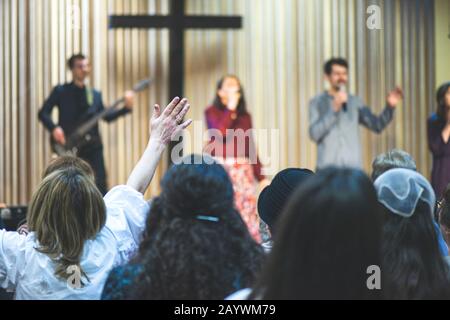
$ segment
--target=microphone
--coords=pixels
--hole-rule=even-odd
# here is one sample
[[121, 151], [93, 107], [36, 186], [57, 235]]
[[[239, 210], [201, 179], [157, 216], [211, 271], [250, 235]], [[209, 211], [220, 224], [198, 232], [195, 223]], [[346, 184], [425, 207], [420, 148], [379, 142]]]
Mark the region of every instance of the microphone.
[[[341, 91], [346, 92], [347, 90], [346, 91], [346, 87], [345, 85], [341, 85], [340, 87], [339, 85], [339, 91]], [[343, 111], [346, 112], [347, 110], [347, 102], [344, 102], [342, 106]]]

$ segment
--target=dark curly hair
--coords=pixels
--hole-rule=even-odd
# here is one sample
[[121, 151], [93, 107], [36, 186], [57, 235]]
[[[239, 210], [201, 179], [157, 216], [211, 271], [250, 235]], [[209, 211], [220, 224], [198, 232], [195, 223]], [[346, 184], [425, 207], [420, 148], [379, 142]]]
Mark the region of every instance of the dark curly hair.
[[240, 289], [252, 286], [263, 260], [263, 250], [251, 237], [242, 218], [234, 207], [233, 188], [225, 169], [208, 156], [191, 155], [183, 159], [183, 163], [172, 166], [165, 175], [161, 183], [162, 191], [159, 197], [153, 200], [144, 235], [138, 254], [133, 263], [142, 266], [142, 270], [130, 287], [128, 299], [223, 299], [228, 295]]
[[446, 188], [443, 195], [442, 199], [440, 201], [439, 207], [437, 212], [438, 214], [438, 220], [441, 226], [444, 226], [445, 228], [450, 230], [450, 183]]

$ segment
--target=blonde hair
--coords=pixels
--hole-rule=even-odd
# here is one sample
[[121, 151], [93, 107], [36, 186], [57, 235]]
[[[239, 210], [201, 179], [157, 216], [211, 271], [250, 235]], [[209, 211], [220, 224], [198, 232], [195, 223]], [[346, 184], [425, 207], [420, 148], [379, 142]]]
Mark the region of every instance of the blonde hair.
[[38, 244], [36, 250], [50, 257], [56, 264], [55, 275], [66, 280], [69, 278], [68, 268], [74, 266], [78, 267], [82, 275], [89, 281], [88, 277], [81, 268], [80, 262], [86, 240], [95, 238], [106, 222], [106, 208], [102, 196], [91, 177], [75, 166], [57, 170], [47, 175], [42, 181], [33, 195], [27, 215], [29, 230], [35, 233]]
[[42, 178], [44, 178], [53, 172], [57, 170], [73, 167], [78, 169], [93, 179], [95, 179], [94, 171], [90, 165], [85, 161], [80, 158], [72, 156], [60, 156], [50, 162], [46, 169], [44, 171]]

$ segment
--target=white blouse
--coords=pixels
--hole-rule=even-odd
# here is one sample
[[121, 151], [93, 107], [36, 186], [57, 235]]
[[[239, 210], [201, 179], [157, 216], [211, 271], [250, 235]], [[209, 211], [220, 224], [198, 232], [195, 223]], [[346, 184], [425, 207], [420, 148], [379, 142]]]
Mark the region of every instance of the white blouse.
[[48, 299], [52, 300], [71, 299], [100, 299], [104, 284], [111, 269], [116, 266], [126, 264], [138, 248], [150, 207], [144, 199], [142, 194], [127, 186], [116, 186], [105, 195], [104, 199], [107, 210], [107, 217], [105, 226], [94, 239], [86, 241], [80, 265], [89, 278], [90, 281], [79, 287], [76, 270], [68, 270], [70, 277], [68, 282], [54, 276], [55, 264], [48, 256], [37, 251], [37, 242], [34, 231], [25, 236], [17, 233], [0, 230], [0, 287], [15, 292], [15, 299]]

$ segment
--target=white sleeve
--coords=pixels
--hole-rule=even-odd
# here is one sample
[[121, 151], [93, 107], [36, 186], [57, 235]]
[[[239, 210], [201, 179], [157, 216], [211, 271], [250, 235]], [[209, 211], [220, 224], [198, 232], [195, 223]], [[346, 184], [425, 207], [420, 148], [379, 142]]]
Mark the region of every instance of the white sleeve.
[[17, 232], [9, 232], [5, 230], [0, 230], [0, 287], [9, 290], [14, 290], [21, 272], [25, 266], [25, 252], [26, 236], [18, 234]]
[[242, 289], [226, 297], [224, 300], [248, 300], [248, 299], [252, 292], [252, 289], [248, 288], [244, 288], [246, 289]]
[[146, 221], [150, 206], [148, 202], [144, 199], [142, 194], [129, 186], [121, 185], [113, 188], [105, 195], [104, 199], [107, 210], [107, 216], [106, 227], [112, 231], [118, 242], [118, 246], [119, 258], [114, 265], [121, 265], [127, 263], [137, 250], [141, 240], [142, 234], [145, 229]]

